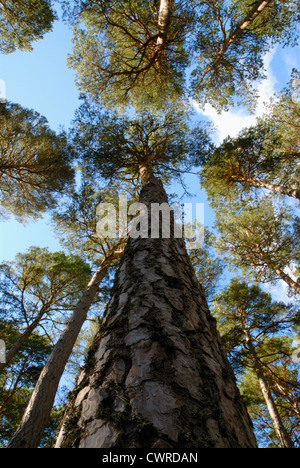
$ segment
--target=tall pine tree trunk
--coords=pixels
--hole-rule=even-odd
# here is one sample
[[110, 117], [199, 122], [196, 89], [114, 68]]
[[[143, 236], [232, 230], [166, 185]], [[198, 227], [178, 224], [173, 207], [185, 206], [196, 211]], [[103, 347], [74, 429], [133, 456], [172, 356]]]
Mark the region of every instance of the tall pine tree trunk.
[[[223, 352], [215, 321], [211, 316], [201, 287], [195, 275], [182, 239], [150, 239], [130, 237], [116, 277], [111, 299], [104, 315], [103, 323], [82, 373], [72, 394], [68, 411], [56, 447], [103, 448], [123, 447], [130, 448], [179, 448], [230, 447], [255, 448], [256, 442], [249, 417], [239, 394], [232, 370]], [[151, 203], [167, 203], [167, 197], [161, 182], [149, 174], [149, 180], [142, 190], [140, 200], [149, 208]]]
[[107, 271], [113, 260], [122, 256], [122, 252], [112, 251], [111, 255], [106, 258], [95, 273], [81, 299], [78, 303], [63, 333], [53, 349], [44, 368], [41, 373], [19, 427], [14, 435], [7, 448], [37, 448], [40, 442], [49, 419], [61, 377], [75, 344], [100, 285], [107, 272]]
[[262, 365], [258, 357], [253, 344], [252, 340], [247, 331], [245, 331], [247, 341], [247, 345], [253, 361], [256, 373], [261, 389], [264, 398], [276, 433], [280, 441], [283, 448], [295, 448], [293, 443], [289, 435], [284, 426], [267, 383], [264, 373]]

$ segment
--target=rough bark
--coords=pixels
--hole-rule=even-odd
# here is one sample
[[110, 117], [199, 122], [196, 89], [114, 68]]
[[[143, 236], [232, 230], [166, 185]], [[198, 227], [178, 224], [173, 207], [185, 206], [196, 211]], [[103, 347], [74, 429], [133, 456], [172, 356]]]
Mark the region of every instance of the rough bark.
[[267, 383], [264, 373], [262, 365], [258, 357], [249, 333], [245, 332], [246, 334], [247, 346], [251, 355], [253, 361], [256, 374], [261, 388], [262, 394], [266, 403], [275, 431], [280, 441], [283, 448], [295, 448], [293, 443], [289, 435], [284, 426]]
[[[103, 323], [76, 387], [71, 395], [64, 423], [56, 444], [56, 448], [209, 448], [256, 448], [256, 442], [250, 421], [237, 387], [232, 370], [222, 348], [215, 321], [210, 314], [201, 286], [197, 280], [182, 239], [136, 239], [130, 238], [117, 273], [111, 299], [105, 313]], [[152, 176], [141, 192], [140, 202], [148, 206], [152, 203], [167, 203], [167, 197], [161, 182]]]
[[68, 360], [71, 354], [88, 312], [98, 290], [101, 282], [105, 276], [111, 262], [118, 255], [114, 254], [107, 258], [101, 265], [94, 275], [81, 299], [74, 310], [73, 314], [65, 330], [53, 350], [38, 380], [31, 398], [18, 429], [7, 448], [34, 448], [38, 447], [49, 418], [54, 402], [58, 386]]

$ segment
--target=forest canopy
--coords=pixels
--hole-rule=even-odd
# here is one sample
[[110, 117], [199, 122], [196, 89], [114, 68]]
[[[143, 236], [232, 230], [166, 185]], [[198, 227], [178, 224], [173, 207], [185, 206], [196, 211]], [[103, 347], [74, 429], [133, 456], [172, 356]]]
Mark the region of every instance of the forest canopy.
[[[55, 26], [67, 27], [73, 38], [65, 61], [81, 102], [68, 127], [54, 131], [47, 118], [35, 110], [10, 101], [0, 103], [0, 222], [16, 221], [29, 224], [46, 218], [61, 248], [54, 251], [36, 236], [25, 253], [16, 249], [15, 259], [0, 259], [0, 339], [6, 344], [5, 362], [0, 362], [0, 446], [9, 448], [86, 447], [177, 448], [253, 447], [300, 448], [299, 324], [300, 264], [300, 158], [300, 73], [296, 68], [299, 36], [300, 0], [189, 0], [61, 0], [57, 3], [49, 0], [0, 0], [0, 55], [18, 59], [20, 53], [35, 54], [35, 45], [57, 35]], [[141, 235], [133, 240], [129, 228], [118, 238], [101, 238], [97, 233], [99, 205], [109, 203], [121, 211], [120, 193], [139, 208], [153, 204], [163, 207], [172, 202], [203, 202], [211, 217], [203, 228], [203, 246], [189, 250], [181, 237], [164, 236], [161, 219], [158, 215], [158, 239]], [[229, 118], [238, 106], [255, 113], [259, 84], [266, 78], [265, 57], [272, 52], [279, 63], [286, 49], [294, 56], [288, 79], [284, 70], [276, 70], [277, 91], [255, 123], [220, 141], [216, 141], [213, 124], [196, 111], [208, 105]], [[63, 101], [55, 111], [59, 125]], [[41, 73], [37, 64], [35, 72], [37, 82]], [[149, 227], [154, 219], [148, 211]], [[47, 73], [64, 73], [58, 68]]]

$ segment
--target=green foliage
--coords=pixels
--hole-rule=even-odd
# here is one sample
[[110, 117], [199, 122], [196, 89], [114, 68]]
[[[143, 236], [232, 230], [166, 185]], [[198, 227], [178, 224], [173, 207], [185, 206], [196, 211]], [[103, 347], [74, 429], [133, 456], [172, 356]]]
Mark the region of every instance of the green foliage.
[[25, 109], [18, 105], [9, 104], [0, 106], [0, 204], [4, 212], [12, 213], [19, 219], [29, 216], [37, 217], [48, 209], [54, 207], [57, 196], [73, 181], [73, 171], [70, 166], [71, 156], [65, 135], [56, 135], [48, 126], [46, 119], [34, 111]]
[[[276, 0], [277, 1], [270, 1], [266, 8], [262, 12], [249, 26], [249, 31], [258, 36], [265, 36], [273, 43], [280, 41], [285, 46], [289, 44], [295, 44], [298, 37], [297, 23], [299, 22], [300, 8], [300, 3], [296, 0], [289, 0], [285, 2], [281, 2]], [[241, 18], [245, 18], [251, 9], [261, 2], [253, 2], [253, 0], [245, 0], [241, 2], [237, 0], [231, 0], [232, 5], [231, 10], [233, 13], [234, 20], [238, 23]]]
[[[299, 138], [300, 116], [300, 72], [293, 68], [290, 81], [287, 87], [273, 99], [267, 116], [265, 117], [268, 123], [272, 122], [274, 126], [274, 134], [280, 135], [283, 155], [290, 155], [290, 158], [294, 157], [299, 160], [300, 144]], [[291, 164], [291, 160], [287, 160], [287, 164]], [[272, 140], [270, 137], [270, 146], [272, 146]]]
[[[284, 141], [281, 135], [276, 133], [276, 127], [262, 122], [253, 127], [243, 130], [237, 138], [228, 138], [215, 150], [202, 169], [200, 176], [202, 186], [206, 189], [209, 198], [215, 206], [220, 198], [243, 195], [259, 188], [265, 188], [281, 194], [292, 196], [300, 189], [299, 180], [299, 154], [292, 151], [284, 150]], [[300, 193], [296, 196], [300, 198]]]
[[292, 328], [295, 311], [293, 306], [277, 302], [273, 302], [270, 294], [263, 291], [259, 285], [249, 285], [249, 283], [237, 277], [230, 281], [228, 287], [214, 297], [214, 306], [213, 313], [217, 320], [219, 330], [221, 334], [223, 343], [237, 375], [242, 375], [248, 367], [253, 368], [253, 363], [247, 349], [245, 337], [247, 331], [256, 343], [256, 348], [258, 353], [261, 357], [268, 356], [273, 346], [274, 356], [291, 355], [291, 341], [285, 337], [281, 337], [277, 340], [276, 335]]
[[271, 295], [265, 292], [257, 285], [251, 285], [242, 278], [234, 278], [226, 289], [214, 297], [214, 314], [217, 319], [219, 331], [224, 345], [239, 381], [239, 386], [251, 417], [261, 446], [268, 447], [272, 446], [277, 447], [281, 446], [273, 426], [269, 411], [259, 383], [255, 361], [251, 349], [248, 344], [250, 339], [255, 349], [256, 357], [262, 366], [264, 377], [281, 418], [285, 426], [295, 443], [299, 442], [300, 433], [298, 403], [299, 399], [299, 388], [296, 364], [292, 361], [293, 352], [294, 320], [296, 316], [296, 307], [292, 304], [286, 304], [272, 301]]
[[[39, 325], [51, 324], [51, 316], [56, 322], [56, 326], [61, 319], [65, 323], [67, 313], [73, 309], [85, 288], [91, 274], [89, 266], [78, 257], [58, 252], [51, 253], [46, 249], [31, 247], [25, 254], [18, 254], [14, 262], [0, 264], [0, 276], [1, 280], [0, 295], [0, 317], [6, 318], [9, 323], [19, 323], [19, 328], [24, 330], [43, 312]], [[50, 327], [47, 333], [52, 333]]]
[[[119, 178], [131, 180], [138, 176], [140, 165], [145, 165], [151, 168], [158, 177], [162, 177], [166, 182], [172, 176], [179, 176], [193, 164], [193, 159], [196, 152], [206, 151], [209, 140], [205, 126], [200, 124], [190, 129], [187, 122], [185, 112], [167, 112], [163, 115], [157, 116], [147, 112], [143, 112], [133, 117], [126, 116], [118, 117], [110, 112], [104, 112], [98, 107], [85, 103], [78, 111], [73, 130], [73, 145], [88, 177], [94, 177], [96, 173], [107, 179], [112, 180]], [[194, 138], [197, 132], [197, 139]]]
[[300, 105], [297, 88], [293, 87], [298, 75], [295, 70], [288, 88], [283, 91], [274, 99], [266, 115], [258, 121], [255, 126], [242, 131], [237, 138], [228, 138], [218, 147], [212, 148], [210, 154], [201, 158], [202, 170], [200, 176], [202, 185], [206, 190], [208, 196], [215, 207], [225, 198], [230, 198], [242, 197], [246, 194], [253, 193], [253, 189], [261, 187], [289, 196], [300, 197], [299, 170], [299, 163], [300, 153], [299, 148]]
[[32, 42], [36, 41], [42, 38], [44, 34], [52, 30], [53, 23], [56, 18], [56, 15], [51, 5], [51, 0], [0, 0], [0, 52], [7, 54], [13, 52], [17, 49], [24, 51], [32, 51]]
[[210, 302], [219, 287], [219, 283], [222, 277], [225, 267], [225, 263], [221, 258], [217, 256], [214, 250], [214, 246], [216, 239], [213, 233], [208, 230], [208, 228], [205, 228], [204, 233], [204, 242], [202, 248], [191, 250], [189, 255], [199, 281], [203, 288], [207, 301]]
[[216, 211], [216, 227], [219, 231], [218, 248], [230, 265], [255, 278], [260, 282], [274, 281], [280, 278], [288, 283], [291, 292], [299, 292], [299, 221], [295, 208], [280, 196], [285, 195], [299, 198], [299, 106], [297, 82], [298, 73], [294, 70], [291, 82], [288, 87], [273, 100], [269, 114], [258, 120], [256, 126], [243, 130], [237, 138], [228, 138], [218, 147], [212, 147], [210, 152], [199, 158], [202, 169], [200, 174], [201, 184], [205, 190], [212, 206]]
[[117, 211], [119, 207], [119, 195], [124, 192], [128, 197], [128, 202], [130, 205], [131, 194], [126, 189], [126, 184], [111, 184], [107, 187], [98, 183], [94, 180], [89, 183], [83, 181], [82, 185], [76, 190], [72, 191], [67, 199], [60, 205], [59, 210], [55, 211], [53, 217], [53, 227], [61, 242], [64, 248], [73, 253], [98, 266], [102, 263], [103, 259], [108, 256], [116, 248], [122, 249], [125, 243], [125, 239], [102, 239], [97, 235], [96, 227], [99, 220], [97, 213], [97, 208], [100, 203], [112, 203]]
[[[299, 221], [284, 204], [275, 205], [272, 198], [236, 197], [239, 192], [232, 184], [241, 171], [252, 177], [267, 177], [282, 182], [288, 179], [286, 164], [299, 154], [298, 124], [294, 115], [299, 116], [299, 106], [288, 89], [273, 106], [272, 120], [266, 119], [234, 140], [228, 140], [207, 159], [210, 143], [204, 126], [191, 126], [186, 118], [184, 98], [194, 98], [202, 105], [210, 103], [219, 110], [228, 108], [237, 99], [250, 105], [255, 95], [255, 83], [264, 77], [263, 56], [275, 43], [294, 45], [298, 32], [296, 25], [300, 18], [300, 0], [266, 2], [262, 12], [258, 12], [261, 1], [214, 0], [170, 2], [165, 25], [161, 24], [159, 1], [113, 0], [64, 1], [74, 28], [74, 48], [68, 64], [75, 70], [78, 87], [89, 100], [79, 109], [71, 134], [74, 150], [71, 154], [65, 135], [55, 135], [41, 116], [11, 103], [0, 108], [0, 203], [4, 209], [18, 217], [35, 216], [56, 205], [57, 195], [70, 186], [74, 175], [69, 163], [75, 155], [81, 165], [83, 185], [77, 191], [73, 186], [55, 218], [58, 231], [63, 234], [68, 250], [78, 254], [87, 261], [98, 264], [113, 246], [99, 242], [95, 232], [96, 206], [103, 201], [116, 201], [119, 187], [116, 183], [120, 178], [131, 184], [133, 197], [141, 167], [146, 166], [166, 182], [187, 170], [200, 160], [206, 163], [202, 179], [215, 206], [222, 205], [216, 216], [220, 235], [217, 247], [235, 267], [254, 273], [259, 281], [277, 280], [287, 268], [296, 275], [299, 270]], [[2, 335], [10, 347], [41, 311], [45, 312], [40, 323], [50, 337], [60, 323], [78, 300], [91, 273], [90, 269], [79, 257], [33, 248], [13, 263], [0, 265], [0, 322]], [[282, 360], [290, 358], [291, 338], [281, 334], [290, 325], [289, 306], [275, 303], [256, 286], [232, 282], [228, 290], [216, 297], [216, 310], [225, 345], [238, 372], [253, 367], [244, 338], [245, 328], [255, 339], [260, 360], [268, 370], [267, 377], [283, 406], [288, 399], [284, 390], [277, 390], [285, 370]], [[7, 412], [2, 426], [12, 431], [16, 428], [41, 368], [49, 354], [50, 344], [44, 336], [32, 333], [3, 376], [2, 395]], [[0, 51], [31, 50], [31, 43], [51, 29], [54, 17], [50, 2], [43, 0], [13, 2], [0, 0]], [[206, 243], [203, 248], [192, 252], [192, 261], [207, 294], [210, 299], [223, 269], [223, 263], [212, 251], [213, 236], [206, 231]], [[263, 403], [255, 391], [249, 398], [251, 405], [262, 408]], [[297, 183], [298, 168], [294, 165], [292, 183]], [[292, 366], [288, 365], [288, 385], [292, 380]], [[123, 110], [122, 118], [112, 113], [113, 109]], [[103, 180], [115, 183], [107, 188]], [[13, 434], [4, 432], [3, 441]], [[103, 112], [102, 103], [111, 109]], [[132, 117], [132, 105], [137, 111]]]
[[[300, 5], [298, 0], [283, 2], [279, 0], [269, 2], [262, 12], [256, 16], [252, 15], [262, 2], [249, 0], [243, 1], [232, 0], [228, 2], [221, 0], [208, 0], [201, 2], [197, 10], [197, 24], [194, 32], [195, 54], [198, 64], [192, 72], [192, 83], [191, 88], [194, 97], [203, 105], [210, 103], [219, 110], [225, 109], [234, 104], [234, 98], [252, 107], [253, 99], [256, 95], [253, 84], [264, 77], [263, 56], [275, 43], [289, 44], [293, 45], [298, 37], [297, 23], [300, 17]], [[246, 20], [248, 20], [248, 26], [242, 29]]]
[[[0, 446], [4, 446], [11, 438], [19, 424], [30, 397], [32, 390], [52, 348], [48, 338], [35, 333], [33, 333], [9, 366], [0, 376]], [[13, 345], [22, 332], [21, 323], [0, 318], [0, 337], [5, 340], [8, 349]]]
[[[24, 254], [18, 254], [14, 262], [0, 264], [0, 338], [5, 341], [7, 353], [21, 340], [21, 345], [0, 375], [1, 386], [0, 397], [0, 444], [4, 445], [10, 440], [17, 428], [28, 403], [35, 385], [52, 349], [52, 344], [61, 332], [61, 326], [65, 324], [86, 287], [91, 275], [90, 267], [78, 257], [60, 252], [51, 253], [46, 249], [32, 247]], [[60, 420], [62, 410], [56, 407], [53, 411], [41, 444], [45, 446], [49, 445]], [[23, 339], [24, 335], [29, 329], [30, 333]], [[35, 326], [30, 330], [31, 324]]]
[[248, 331], [253, 339], [262, 351], [267, 339], [269, 349], [276, 348], [278, 353], [282, 352], [291, 353], [290, 340], [288, 340], [288, 347], [286, 347], [285, 338], [280, 338], [278, 343], [275, 336], [279, 333], [292, 328], [295, 309], [293, 305], [288, 305], [278, 302], [273, 302], [270, 294], [263, 291], [259, 285], [250, 285], [244, 280], [237, 277], [230, 281], [229, 286], [214, 297], [214, 306], [213, 313], [217, 320], [219, 329], [223, 340], [226, 346], [227, 351], [231, 353], [237, 348], [240, 361], [240, 365], [250, 364], [247, 357], [245, 362], [245, 330]]
[[[297, 23], [300, 16], [299, 0], [284, 2], [277, 0], [268, 3], [260, 13], [259, 8], [262, 2], [213, 0], [182, 2], [170, 1], [167, 25], [162, 35], [159, 19], [159, 1], [112, 0], [108, 2], [91, 0], [86, 2], [76, 2], [72, 22], [74, 26], [74, 48], [68, 64], [76, 70], [78, 88], [97, 102], [101, 101], [109, 107], [126, 107], [129, 103], [139, 109], [149, 106], [153, 109], [167, 109], [170, 103], [177, 104], [179, 99], [188, 94], [202, 104], [210, 103], [219, 110], [231, 106], [236, 96], [241, 102], [251, 105], [256, 89], [253, 84], [264, 77], [263, 56], [276, 43], [294, 45], [298, 35]], [[69, 2], [64, 2], [67, 9], [73, 9]]]
[[[34, 332], [26, 342], [10, 364], [0, 376], [0, 447], [4, 448], [14, 434], [18, 427], [40, 373], [52, 349], [52, 345], [47, 337]], [[5, 341], [8, 348], [12, 346], [22, 332], [22, 323], [7, 321], [1, 318], [0, 321], [0, 335]], [[62, 416], [63, 406], [53, 409], [40, 446], [48, 448], [52, 441]]]
[[282, 203], [275, 204], [270, 197], [265, 196], [260, 199], [258, 204], [247, 199], [242, 202], [237, 201], [225, 204], [216, 212], [216, 222], [220, 235], [217, 242], [217, 249], [223, 253], [229, 264], [241, 269], [244, 274], [250, 273], [260, 282], [268, 282], [281, 278], [287, 280], [282, 274], [288, 268], [294, 275], [299, 267], [299, 238], [296, 234], [298, 223], [290, 209]]
[[162, 108], [166, 97], [165, 108], [171, 100], [175, 102], [184, 90], [184, 69], [189, 63], [189, 54], [183, 45], [186, 27], [189, 31], [189, 17], [192, 13], [186, 3], [182, 9], [180, 2], [171, 2], [171, 17], [168, 28], [168, 33], [163, 47], [158, 47], [158, 40], [160, 36], [158, 24], [159, 2], [153, 1], [120, 0], [108, 1], [92, 1], [82, 2], [81, 14], [76, 18], [76, 24], [74, 28], [74, 46], [73, 53], [68, 62], [77, 71], [77, 82], [79, 89], [97, 101], [101, 99], [108, 107], [127, 106], [129, 101], [141, 109], [150, 104]]
[[[300, 438], [299, 417], [296, 413], [299, 399], [299, 387], [297, 373], [288, 367], [289, 361], [286, 356], [281, 360], [281, 364], [276, 366], [276, 374], [277, 380], [268, 378], [268, 383], [272, 391], [278, 412], [283, 423], [295, 444], [298, 449], [300, 445]], [[260, 447], [265, 448], [281, 448], [281, 443], [274, 429], [272, 421], [267, 407], [263, 398], [257, 377], [252, 369], [247, 369], [240, 381], [240, 390], [243, 396], [243, 400], [245, 401], [249, 415], [253, 423], [256, 436]]]

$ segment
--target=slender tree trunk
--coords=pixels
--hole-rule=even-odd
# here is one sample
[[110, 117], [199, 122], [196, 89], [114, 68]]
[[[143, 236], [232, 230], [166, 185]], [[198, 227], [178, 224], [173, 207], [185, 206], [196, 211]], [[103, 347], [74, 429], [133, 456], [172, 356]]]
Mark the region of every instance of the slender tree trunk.
[[252, 179], [250, 178], [244, 178], [234, 177], [231, 179], [235, 182], [244, 182], [253, 186], [265, 188], [272, 191], [295, 198], [300, 200], [300, 190], [296, 189], [292, 189], [288, 187], [280, 185], [269, 183], [263, 180]]
[[[110, 448], [114, 447], [139, 448], [175, 448], [234, 447], [253, 448], [257, 447], [250, 420], [237, 387], [233, 372], [222, 348], [215, 321], [210, 314], [201, 286], [197, 280], [182, 239], [166, 239], [136, 238], [130, 237], [116, 276], [111, 298], [91, 354], [71, 396], [63, 427], [56, 445], [57, 448]], [[141, 191], [140, 202], [147, 206], [149, 217], [151, 203], [167, 203], [167, 197], [161, 182], [148, 173], [148, 182]]]
[[252, 8], [244, 19], [239, 23], [235, 29], [230, 35], [229, 37], [225, 39], [221, 49], [220, 50], [215, 61], [214, 62], [212, 68], [216, 68], [219, 64], [223, 57], [226, 53], [228, 49], [243, 33], [265, 9], [271, 2], [273, 0], [259, 0], [254, 3]]
[[158, 49], [162, 49], [164, 46], [166, 42], [171, 18], [171, 7], [173, 3], [173, 0], [161, 0], [160, 3], [158, 18], [159, 36], [157, 40], [157, 45]]
[[295, 291], [299, 294], [300, 294], [300, 286], [299, 282], [294, 281], [292, 278], [279, 268], [275, 268], [275, 270], [278, 276], [284, 281]]
[[118, 255], [112, 255], [105, 260], [94, 275], [81, 299], [76, 307], [72, 316], [65, 330], [53, 350], [40, 376], [33, 393], [20, 425], [17, 431], [7, 447], [9, 448], [34, 448], [38, 447], [49, 418], [54, 402], [58, 386], [66, 365], [87, 315], [88, 312], [98, 290], [101, 282], [105, 276], [111, 262]]
[[254, 21], [265, 9], [271, 2], [273, 0], [259, 0], [255, 2], [254, 3], [252, 8], [244, 19], [238, 25], [230, 36], [227, 42], [227, 48], [251, 25]]
[[6, 358], [5, 363], [0, 363], [0, 373], [9, 365], [12, 360], [20, 350], [21, 349], [23, 345], [31, 335], [35, 329], [39, 324], [41, 320], [47, 311], [48, 307], [43, 307], [39, 313], [36, 319], [29, 325], [25, 331], [18, 339], [6, 354]]
[[268, 386], [264, 373], [262, 365], [258, 357], [249, 333], [245, 331], [247, 343], [247, 346], [251, 355], [255, 368], [256, 374], [258, 378], [262, 393], [264, 398], [276, 433], [278, 437], [281, 442], [282, 448], [295, 448], [293, 443], [282, 422], [280, 415], [278, 411], [271, 393]]

